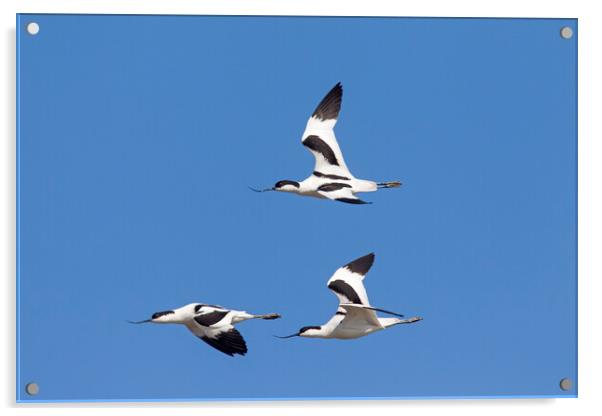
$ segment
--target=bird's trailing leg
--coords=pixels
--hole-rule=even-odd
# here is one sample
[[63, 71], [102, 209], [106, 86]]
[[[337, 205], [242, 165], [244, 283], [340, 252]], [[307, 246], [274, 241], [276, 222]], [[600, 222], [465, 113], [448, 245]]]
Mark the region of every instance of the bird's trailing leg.
[[399, 187], [401, 186], [401, 182], [397, 181], [391, 181], [389, 182], [383, 182], [377, 183], [377, 185], [379, 189], [384, 188], [394, 188]]
[[393, 318], [378, 318], [379, 321], [384, 328], [388, 328], [396, 325], [403, 324], [409, 324], [420, 321], [423, 319], [419, 317], [412, 317], [410, 318], [405, 319]]
[[246, 312], [238, 312], [232, 319], [232, 323], [235, 324], [246, 320], [253, 319], [259, 319], [270, 320], [277, 319], [281, 317], [279, 314], [275, 313], [256, 315], [250, 314]]
[[260, 319], [269, 320], [277, 319], [281, 318], [281, 315], [276, 313], [269, 313], [271, 314], [258, 315], [255, 317]]
[[424, 318], [418, 317], [412, 317], [410, 318], [398, 320], [400, 321], [395, 324], [408, 324], [420, 321]]

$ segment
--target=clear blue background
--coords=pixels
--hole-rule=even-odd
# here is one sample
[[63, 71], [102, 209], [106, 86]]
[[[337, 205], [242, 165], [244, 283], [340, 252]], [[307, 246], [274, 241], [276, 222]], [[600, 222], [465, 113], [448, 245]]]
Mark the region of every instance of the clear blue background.
[[[18, 396], [20, 400], [148, 400], [152, 399], [576, 395], [576, 385], [567, 393], [558, 389], [561, 377], [576, 379], [576, 38], [563, 40], [558, 33], [565, 24], [576, 30], [576, 20], [240, 17], [21, 15], [18, 20], [19, 208]], [[345, 85], [344, 102], [336, 132], [348, 165], [358, 178], [403, 181], [403, 188], [362, 195], [374, 205], [356, 206], [275, 193], [253, 194], [246, 186], [266, 187], [281, 179], [304, 179], [312, 170], [313, 158], [299, 143], [306, 120], [324, 94], [339, 80]], [[325, 284], [337, 267], [373, 250], [377, 260], [365, 281], [372, 304], [425, 319], [353, 341], [300, 339], [278, 340], [271, 335], [292, 333], [303, 325], [322, 324], [335, 312], [336, 300]], [[207, 346], [180, 326], [131, 326], [125, 322], [192, 302], [215, 303], [256, 313], [280, 312], [281, 321], [248, 321], [238, 326], [249, 346], [248, 356], [231, 358]], [[41, 394], [32, 398], [23, 393], [25, 383], [39, 382]], [[23, 28], [31, 20], [41, 24], [38, 36], [29, 36]]]

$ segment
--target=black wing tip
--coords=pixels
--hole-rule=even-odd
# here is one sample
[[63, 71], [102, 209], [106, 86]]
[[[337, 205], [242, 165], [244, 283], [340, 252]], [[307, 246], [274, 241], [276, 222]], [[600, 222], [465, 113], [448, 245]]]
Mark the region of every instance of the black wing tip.
[[356, 259], [344, 266], [346, 268], [353, 273], [356, 273], [361, 275], [365, 275], [369, 271], [373, 264], [375, 259], [375, 255], [373, 252], [366, 255]]
[[230, 352], [220, 351], [227, 355], [231, 357], [234, 357], [236, 355], [245, 356], [247, 351], [242, 351]]
[[341, 98], [342, 98], [343, 91], [343, 87], [341, 82], [339, 81], [331, 88], [324, 98], [331, 97], [340, 99]]
[[343, 88], [341, 82], [338, 82], [326, 95], [319, 104], [313, 112], [312, 116], [323, 120], [337, 119], [339, 114], [341, 105], [343, 92]]
[[335, 84], [335, 85], [329, 92], [327, 95], [332, 93], [334, 95], [340, 97], [342, 97], [343, 91], [343, 87], [341, 82], [340, 81]]
[[232, 356], [236, 354], [243, 356], [248, 352], [247, 346], [245, 341], [241, 334], [234, 328], [232, 328], [226, 332], [219, 334], [217, 338], [203, 337], [198, 337], [214, 348], [227, 355]]
[[236, 355], [244, 356], [247, 354], [248, 350], [245, 344], [244, 348], [239, 349], [239, 350], [232, 351], [234, 350], [226, 351], [219, 350], [232, 357], [233, 357]]

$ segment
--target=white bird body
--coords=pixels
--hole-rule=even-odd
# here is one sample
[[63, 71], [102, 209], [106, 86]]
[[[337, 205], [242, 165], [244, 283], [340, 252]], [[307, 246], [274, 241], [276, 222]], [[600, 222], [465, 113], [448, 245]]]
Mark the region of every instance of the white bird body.
[[321, 325], [319, 330], [315, 330], [308, 332], [301, 336], [320, 338], [351, 339], [359, 338], [364, 336], [387, 328], [398, 324], [416, 322], [420, 318], [410, 318], [410, 320], [406, 320], [398, 318], [392, 318], [378, 317], [374, 311], [367, 309], [355, 310], [354, 305], [341, 305], [336, 314], [325, 324]]
[[334, 132], [341, 106], [343, 89], [339, 82], [322, 100], [308, 121], [302, 137], [302, 144], [311, 152], [315, 159], [314, 170], [310, 176], [301, 182], [290, 180], [282, 180], [277, 182], [274, 187], [263, 190], [295, 193], [299, 195], [332, 200], [353, 204], [367, 204], [354, 194], [364, 192], [373, 192], [381, 188], [392, 188], [401, 186], [400, 182], [377, 182], [355, 178], [351, 173], [345, 162]]
[[268, 320], [280, 318], [280, 315], [272, 313], [270, 314], [256, 315], [243, 311], [227, 309], [217, 305], [211, 305], [199, 303], [191, 303], [180, 308], [154, 313], [150, 319], [131, 323], [181, 324], [185, 326], [195, 335], [211, 346], [228, 355], [233, 356], [234, 354], [245, 355], [247, 351], [246, 343], [240, 333], [233, 326], [248, 319], [264, 319]]
[[341, 190], [336, 190], [328, 192], [322, 192], [318, 191], [322, 186], [322, 189], [330, 184], [333, 184], [333, 180], [328, 178], [319, 177], [313, 174], [299, 183], [299, 188], [295, 189], [293, 192], [303, 196], [309, 196], [322, 199], [333, 199], [349, 197], [349, 192], [353, 193], [362, 192], [372, 192], [377, 191], [378, 185], [376, 182], [354, 178], [350, 175], [347, 179], [336, 179], [336, 183], [347, 184], [350, 186], [351, 191], [349, 191], [343, 187]]
[[[375, 254], [371, 253], [355, 260], [338, 269], [328, 281], [328, 287], [337, 297], [339, 301], [339, 306], [334, 316], [325, 324], [318, 326], [305, 326], [296, 334], [281, 338], [287, 338], [295, 336], [319, 338], [354, 339], [391, 327], [395, 325], [413, 323], [423, 319], [416, 316], [408, 319], [401, 319], [404, 315], [371, 306], [363, 282], [365, 276], [373, 264]], [[378, 317], [376, 311], [398, 316], [399, 317]]]

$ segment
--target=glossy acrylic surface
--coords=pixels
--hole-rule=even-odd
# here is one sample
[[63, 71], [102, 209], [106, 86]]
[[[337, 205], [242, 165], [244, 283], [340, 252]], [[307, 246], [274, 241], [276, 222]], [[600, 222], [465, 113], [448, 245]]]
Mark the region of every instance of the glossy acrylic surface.
[[[577, 21], [569, 19], [478, 19], [46, 15], [19, 15], [18, 19], [18, 401], [89, 401], [467, 397], [574, 397], [577, 392], [576, 101]], [[339, 80], [346, 90], [336, 133], [349, 168], [359, 178], [403, 181], [403, 187], [361, 195], [373, 205], [357, 206], [275, 193], [254, 194], [246, 186], [267, 187], [282, 179], [301, 180], [311, 173], [314, 158], [299, 143], [308, 116], [325, 93]], [[377, 259], [365, 282], [373, 305], [425, 319], [352, 341], [273, 338], [329, 319], [337, 305], [325, 282], [338, 267], [373, 250]], [[238, 326], [249, 346], [248, 356], [231, 358], [208, 347], [179, 326], [127, 325], [126, 320], [146, 319], [151, 313], [199, 301], [258, 313], [280, 312], [281, 321], [249, 321]], [[39, 395], [27, 396], [24, 385], [38, 382]], [[26, 33], [26, 25], [34, 20], [40, 27], [36, 36]], [[558, 388], [563, 377], [574, 380], [570, 391]], [[564, 25], [574, 29], [571, 40], [559, 36]]]

